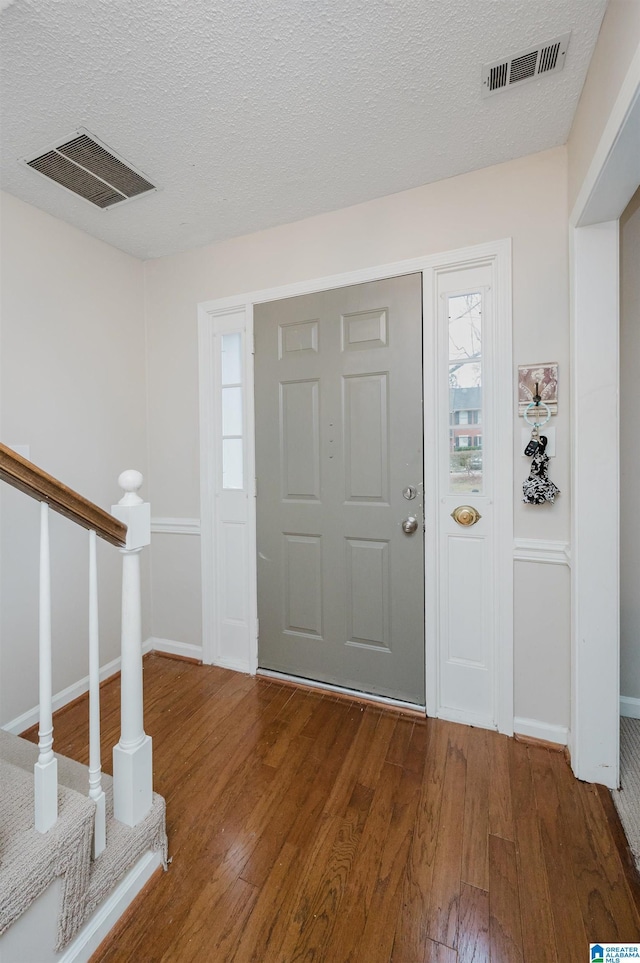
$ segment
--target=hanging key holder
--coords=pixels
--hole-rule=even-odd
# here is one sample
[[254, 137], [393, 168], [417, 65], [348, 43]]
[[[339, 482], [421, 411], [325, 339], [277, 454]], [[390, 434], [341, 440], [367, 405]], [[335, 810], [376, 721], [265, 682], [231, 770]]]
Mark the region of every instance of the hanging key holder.
[[[539, 383], [536, 381], [534, 399], [527, 407], [524, 412], [524, 420], [531, 428], [531, 438], [524, 451], [524, 455], [531, 458], [537, 454], [544, 454], [547, 444], [547, 440], [546, 436], [541, 436], [539, 430], [543, 426], [551, 419], [551, 412], [549, 406], [543, 402], [539, 393]], [[545, 412], [545, 416], [544, 420], [540, 421], [540, 410], [542, 407]], [[534, 421], [530, 420], [529, 414], [532, 410], [534, 413]]]
[[[527, 407], [524, 413], [524, 421], [536, 432], [551, 420], [551, 412], [549, 406], [544, 402], [540, 400], [533, 400]], [[545, 413], [544, 420], [540, 420], [540, 412], [542, 408]], [[535, 412], [533, 421], [529, 416], [531, 411]]]
[[[523, 501], [528, 504], [542, 504], [546, 501], [553, 503], [557, 494], [561, 494], [559, 488], [547, 477], [549, 458], [546, 454], [547, 436], [540, 434], [540, 429], [551, 419], [551, 410], [540, 398], [538, 394], [538, 388], [536, 384], [536, 395], [533, 402], [529, 404], [524, 413], [524, 420], [531, 428], [531, 438], [525, 449], [524, 455], [532, 458], [530, 473], [523, 485]], [[540, 409], [544, 409], [546, 417], [540, 418]], [[531, 412], [534, 412], [533, 421], [530, 417]]]

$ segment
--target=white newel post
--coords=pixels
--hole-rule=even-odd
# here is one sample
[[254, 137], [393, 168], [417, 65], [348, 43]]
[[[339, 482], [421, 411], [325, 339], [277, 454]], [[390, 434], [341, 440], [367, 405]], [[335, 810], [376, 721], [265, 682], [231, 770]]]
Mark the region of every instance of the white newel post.
[[125, 493], [118, 504], [112, 507], [112, 514], [127, 525], [126, 547], [121, 550], [123, 558], [121, 660], [121, 737], [113, 752], [114, 803], [114, 818], [133, 827], [144, 818], [152, 803], [152, 739], [145, 734], [143, 724], [142, 647], [140, 573], [140, 551], [150, 543], [150, 506], [136, 494], [144, 478], [138, 471], [128, 470], [119, 475], [118, 482]]
[[46, 832], [57, 822], [57, 795], [58, 791], [57, 762], [53, 752], [52, 685], [51, 593], [50, 588], [49, 507], [46, 502], [41, 502], [41, 509], [39, 588], [39, 757], [34, 766], [35, 800], [35, 829], [42, 833]]

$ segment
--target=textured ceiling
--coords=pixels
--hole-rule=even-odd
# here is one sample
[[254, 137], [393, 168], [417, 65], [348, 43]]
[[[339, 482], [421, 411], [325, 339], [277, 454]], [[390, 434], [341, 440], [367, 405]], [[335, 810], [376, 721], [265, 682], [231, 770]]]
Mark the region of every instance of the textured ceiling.
[[[6, 191], [136, 256], [149, 259], [364, 201], [559, 145], [566, 141], [607, 0], [12, 0], [1, 0], [0, 184]], [[160, 191], [105, 213], [17, 163], [18, 159], [43, 149], [83, 125], [161, 187]], [[501, 94], [481, 99], [481, 65], [572, 30], [564, 71]]]

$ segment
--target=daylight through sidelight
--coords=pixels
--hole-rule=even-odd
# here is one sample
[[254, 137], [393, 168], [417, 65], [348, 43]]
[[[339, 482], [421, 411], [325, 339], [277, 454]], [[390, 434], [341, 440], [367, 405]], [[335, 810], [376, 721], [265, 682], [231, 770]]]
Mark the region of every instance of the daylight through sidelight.
[[482, 293], [475, 292], [448, 297], [449, 365], [449, 490], [451, 494], [474, 493], [483, 494], [482, 381]]
[[222, 400], [222, 489], [240, 490], [244, 489], [243, 439], [242, 333], [237, 332], [222, 335], [221, 368]]

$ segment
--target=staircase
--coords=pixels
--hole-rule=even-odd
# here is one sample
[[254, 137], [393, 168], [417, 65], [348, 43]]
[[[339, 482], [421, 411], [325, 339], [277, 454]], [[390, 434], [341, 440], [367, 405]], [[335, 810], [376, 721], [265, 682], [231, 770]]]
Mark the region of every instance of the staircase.
[[[5, 963], [43, 963], [86, 960], [158, 865], [168, 865], [164, 799], [152, 791], [152, 744], [143, 727], [140, 595], [140, 550], [150, 542], [150, 508], [137, 494], [143, 478], [138, 472], [123, 472], [118, 481], [125, 493], [110, 515], [5, 446], [0, 444], [0, 478], [41, 502], [39, 650], [39, 746], [0, 729], [0, 959]], [[48, 519], [51, 508], [89, 531], [89, 768], [53, 752], [51, 616]], [[121, 736], [113, 751], [113, 778], [103, 774], [100, 761], [99, 646], [96, 550], [97, 536], [120, 548], [123, 560], [121, 686]]]

